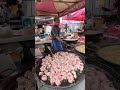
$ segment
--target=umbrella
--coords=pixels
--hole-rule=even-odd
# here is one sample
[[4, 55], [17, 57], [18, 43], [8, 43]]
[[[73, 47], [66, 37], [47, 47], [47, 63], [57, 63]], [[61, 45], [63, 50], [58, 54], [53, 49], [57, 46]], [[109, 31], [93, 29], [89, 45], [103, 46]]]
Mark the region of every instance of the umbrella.
[[85, 8], [83, 8], [79, 10], [70, 14], [69, 16], [67, 15], [66, 15], [62, 17], [64, 21], [65, 20], [71, 20], [80, 21], [84, 21], [85, 19]]
[[56, 16], [61, 17], [59, 16], [67, 15], [69, 13], [73, 12], [82, 8], [85, 6], [85, 0], [43, 0], [40, 2], [36, 2], [36, 15], [41, 16]]

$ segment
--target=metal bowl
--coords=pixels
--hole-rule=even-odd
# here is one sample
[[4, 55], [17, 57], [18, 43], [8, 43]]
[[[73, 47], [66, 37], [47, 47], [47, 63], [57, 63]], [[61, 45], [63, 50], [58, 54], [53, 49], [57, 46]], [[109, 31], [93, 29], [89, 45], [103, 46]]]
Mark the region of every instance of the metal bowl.
[[[77, 77], [78, 77], [75, 81], [75, 82], [71, 84], [67, 83], [69, 82], [63, 81], [61, 85], [62, 86], [50, 85], [50, 82], [48, 81], [44, 82], [41, 80], [39, 74], [38, 76], [39, 73], [42, 61], [41, 59], [40, 61], [36, 66], [36, 72], [35, 76], [37, 81], [40, 83], [42, 83], [43, 86], [50, 88], [57, 89], [55, 88], [62, 89], [69, 88], [77, 85], [83, 81], [85, 77], [84, 73], [85, 73], [83, 69], [83, 72], [79, 74], [80, 73], [77, 73]], [[84, 59], [82, 55], [79, 55], [80, 58], [83, 62], [84, 64]], [[71, 51], [70, 53], [72, 53]], [[74, 54], [75, 54], [75, 53], [74, 52]], [[77, 54], [76, 53], [76, 55], [77, 55]]]

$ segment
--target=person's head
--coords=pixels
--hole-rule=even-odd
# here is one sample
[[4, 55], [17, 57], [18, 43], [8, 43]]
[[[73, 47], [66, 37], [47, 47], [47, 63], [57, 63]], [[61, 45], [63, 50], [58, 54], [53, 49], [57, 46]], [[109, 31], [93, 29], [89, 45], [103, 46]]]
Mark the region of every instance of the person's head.
[[59, 18], [55, 18], [54, 20], [54, 24], [57, 25], [59, 25], [60, 21]]

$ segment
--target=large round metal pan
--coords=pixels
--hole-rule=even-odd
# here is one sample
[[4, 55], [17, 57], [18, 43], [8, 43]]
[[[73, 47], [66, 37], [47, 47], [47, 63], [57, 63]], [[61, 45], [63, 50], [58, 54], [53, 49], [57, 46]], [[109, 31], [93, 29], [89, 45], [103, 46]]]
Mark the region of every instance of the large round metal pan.
[[86, 61], [86, 65], [94, 67], [98, 70], [104, 73], [107, 77], [112, 83], [114, 87], [118, 90], [120, 90], [120, 74], [115, 70], [111, 67], [105, 64], [91, 60], [90, 59]]
[[[104, 55], [111, 57], [112, 55], [114, 56], [113, 54], [114, 54], [113, 52], [114, 52], [115, 49], [117, 51], [116, 53], [120, 53], [120, 45], [118, 44], [117, 45], [109, 45], [109, 46], [105, 46], [101, 48], [96, 51], [96, 53], [98, 57], [108, 62], [115, 64], [120, 65], [120, 61], [117, 60], [117, 61], [114, 58], [107, 59], [105, 56], [103, 56], [103, 53], [104, 53]], [[119, 58], [120, 55], [119, 56], [117, 55], [118, 57], [115, 58]], [[104, 52], [102, 52], [102, 49]], [[109, 51], [108, 54], [107, 51]], [[119, 47], [119, 48], [118, 48]], [[119, 52], [118, 52], [119, 51]], [[113, 53], [113, 54], [112, 53]]]
[[84, 34], [86, 38], [86, 41], [89, 42], [96, 42], [100, 41], [100, 37], [103, 36], [103, 33], [99, 31], [91, 30], [87, 30], [89, 31], [85, 31]]
[[[41, 83], [43, 83], [41, 84], [49, 88], [55, 88], [53, 89], [58, 88], [63, 89], [67, 88], [72, 87], [80, 83], [84, 80], [85, 76], [84, 75], [84, 69], [83, 72], [79, 74], [78, 72], [77, 77], [78, 77], [73, 84], [70, 84], [67, 82], [66, 81], [61, 84], [61, 86], [52, 85], [54, 86], [50, 85], [50, 82], [48, 81], [44, 82], [41, 80], [39, 74], [38, 76], [39, 73], [42, 61], [41, 59], [40, 61], [36, 66], [36, 72], [35, 77], [36, 75], [36, 80]], [[79, 57], [83, 62], [84, 64], [84, 56], [80, 54]], [[69, 52], [69, 53], [73, 53], [74, 52]], [[77, 55], [78, 54], [76, 54], [76, 55]], [[75, 54], [75, 53], [74, 53], [74, 54]]]

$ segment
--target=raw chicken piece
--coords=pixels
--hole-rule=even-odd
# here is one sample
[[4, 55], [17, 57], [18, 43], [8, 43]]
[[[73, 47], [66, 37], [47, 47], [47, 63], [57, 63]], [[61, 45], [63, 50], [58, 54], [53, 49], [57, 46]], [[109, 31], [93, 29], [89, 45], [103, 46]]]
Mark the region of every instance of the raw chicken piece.
[[46, 76], [48, 72], [48, 71], [49, 70], [45, 70], [44, 72]]
[[41, 79], [44, 81], [48, 80], [47, 79], [47, 76], [46, 75], [42, 75]]
[[74, 82], [74, 78], [72, 77], [71, 76], [68, 80], [69, 83], [73, 83]]
[[52, 86], [55, 82], [53, 79], [50, 79], [50, 83]]
[[61, 84], [60, 80], [58, 79], [56, 79], [55, 84], [58, 86], [62, 85]]
[[50, 72], [47, 72], [46, 75], [49, 76], [50, 76]]
[[44, 73], [43, 72], [39, 72], [39, 76], [42, 76]]
[[45, 71], [46, 67], [44, 66], [43, 65], [40, 69], [41, 71]]
[[[79, 68], [80, 69], [80, 73], [83, 69], [84, 65], [78, 56], [72, 53], [64, 52], [57, 52], [59, 53], [55, 53], [52, 58], [51, 56], [50, 58], [50, 55], [46, 56], [43, 60], [42, 58], [42, 67], [40, 68], [40, 72], [44, 72], [45, 75], [49, 77], [47, 78], [50, 78], [50, 82], [52, 86], [55, 82], [56, 85], [61, 85], [61, 83], [62, 81], [67, 79], [68, 80], [69, 78], [69, 82], [72, 83], [74, 82], [74, 78], [77, 78], [76, 72]], [[74, 71], [72, 75], [71, 71]], [[75, 67], [76, 65], [76, 69]]]
[[75, 79], [77, 78], [77, 75], [75, 71], [72, 71], [72, 73]]

